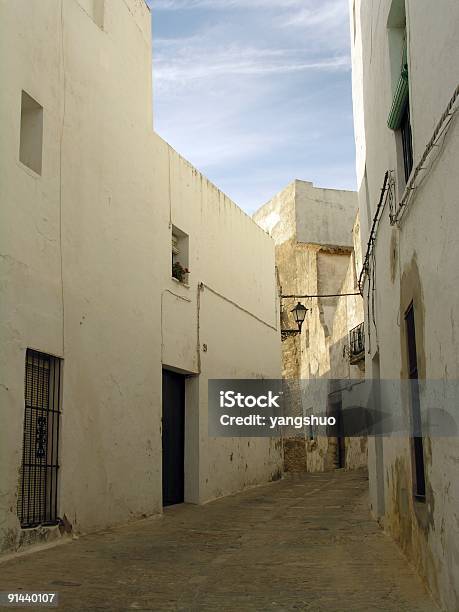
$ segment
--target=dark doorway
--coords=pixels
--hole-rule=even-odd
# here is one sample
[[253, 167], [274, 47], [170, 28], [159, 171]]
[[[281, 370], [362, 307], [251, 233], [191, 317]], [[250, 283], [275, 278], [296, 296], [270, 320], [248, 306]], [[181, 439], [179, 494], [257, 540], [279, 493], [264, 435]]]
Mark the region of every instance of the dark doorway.
[[334, 467], [340, 469], [345, 467], [345, 439], [342, 434], [344, 430], [343, 426], [342, 405], [342, 401], [338, 400], [331, 404], [331, 415], [336, 419], [336, 423], [334, 429], [338, 435], [337, 434], [336, 441], [336, 450], [334, 460]]
[[184, 502], [184, 437], [185, 415], [185, 377], [169, 370], [163, 370], [162, 379], [162, 478], [163, 506], [167, 506]]

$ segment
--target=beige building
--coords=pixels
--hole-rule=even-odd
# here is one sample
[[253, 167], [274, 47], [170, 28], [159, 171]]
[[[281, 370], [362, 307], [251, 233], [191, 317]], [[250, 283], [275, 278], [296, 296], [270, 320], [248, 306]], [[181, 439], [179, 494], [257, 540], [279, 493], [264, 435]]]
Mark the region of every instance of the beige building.
[[[356, 258], [360, 258], [359, 225], [355, 221], [357, 209], [357, 196], [355, 192], [316, 188], [312, 183], [296, 180], [257, 211], [253, 217], [273, 238], [276, 245], [276, 261], [279, 289], [283, 297], [281, 313], [283, 375], [296, 390], [290, 408], [295, 414], [306, 415], [312, 412], [333, 413], [342, 411], [340, 388], [342, 384], [339, 379], [362, 379], [364, 370], [364, 353], [361, 343], [354, 341], [362, 337], [363, 303], [358, 288], [356, 273]], [[349, 469], [366, 466], [366, 438], [317, 436], [312, 428], [301, 435], [284, 438], [284, 458], [286, 471], [322, 471], [342, 467]], [[288, 331], [296, 328], [291, 312], [298, 301], [308, 308], [301, 334], [293, 334]]]
[[[365, 297], [367, 377], [377, 380], [425, 380], [424, 390], [440, 385], [446, 392], [454, 386], [459, 376], [459, 341], [457, 330], [459, 323], [458, 274], [459, 244], [456, 231], [459, 224], [459, 132], [457, 127], [459, 43], [459, 4], [454, 0], [432, 3], [425, 0], [386, 0], [376, 3], [352, 0], [350, 4], [353, 75], [353, 90], [360, 214], [364, 264], [362, 287]], [[369, 444], [370, 501], [372, 511], [416, 567], [443, 609], [459, 610], [459, 440], [453, 427], [438, 437], [423, 425], [416, 435], [412, 428], [428, 406], [428, 395], [402, 391], [399, 399], [408, 434], [371, 438]], [[445, 408], [444, 396], [435, 401], [438, 408]], [[457, 392], [453, 402], [457, 408]]]
[[0, 3], [1, 76], [0, 113], [2, 140], [0, 163], [1, 231], [0, 412], [0, 551], [12, 551], [25, 544], [57, 537], [58, 527], [80, 534], [160, 512], [164, 503], [204, 502], [280, 476], [281, 451], [278, 439], [209, 439], [207, 432], [207, 382], [209, 378], [278, 378], [280, 374], [280, 337], [273, 241], [248, 216], [152, 131], [151, 16], [144, 0], [109, 1], [105, 0], [14, 0]]

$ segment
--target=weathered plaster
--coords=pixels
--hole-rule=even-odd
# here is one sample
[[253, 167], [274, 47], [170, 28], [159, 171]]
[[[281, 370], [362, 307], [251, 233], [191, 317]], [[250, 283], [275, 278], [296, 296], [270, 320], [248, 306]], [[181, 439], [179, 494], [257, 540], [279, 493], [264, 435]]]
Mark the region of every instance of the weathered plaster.
[[[427, 164], [422, 181], [418, 181], [412, 201], [398, 228], [390, 225], [388, 205], [382, 212], [374, 248], [374, 301], [365, 304], [366, 325], [372, 337], [367, 342], [366, 372], [371, 376], [374, 359], [378, 360], [381, 379], [407, 378], [407, 369], [404, 315], [410, 303], [414, 303], [419, 376], [426, 379], [457, 380], [459, 373], [459, 348], [456, 330], [459, 313], [457, 294], [459, 279], [459, 244], [457, 240], [459, 176], [457, 170], [459, 155], [459, 137], [457, 119], [453, 119], [443, 143], [435, 151], [435, 161]], [[459, 443], [457, 437], [424, 438], [424, 454], [427, 488], [425, 505], [413, 500], [410, 440], [394, 436], [378, 440], [379, 452], [372, 442], [369, 455], [370, 503], [373, 509], [382, 509], [381, 521], [387, 531], [397, 539], [444, 609], [458, 610], [459, 541], [457, 536], [459, 520], [459, 482], [457, 478]], [[390, 42], [387, 29], [391, 0], [384, 0], [377, 4], [357, 0], [350, 2], [351, 12], [355, 8], [355, 24], [351, 22], [353, 75], [353, 95], [362, 243], [364, 251], [379, 198], [385, 172], [391, 169], [395, 184], [396, 203], [404, 192], [397, 137], [387, 126], [387, 118], [392, 101], [393, 81]], [[459, 5], [453, 0], [437, 3], [434, 11], [427, 0], [406, 0], [411, 125], [413, 134], [414, 165], [418, 163], [457, 84]], [[382, 485], [384, 489], [384, 506], [380, 502]], [[402, 398], [408, 415], [408, 398]]]
[[[281, 457], [280, 440], [210, 439], [207, 434], [207, 382], [209, 378], [279, 378], [281, 369], [273, 240], [227, 197], [152, 131], [151, 15], [143, 0], [106, 1], [103, 17], [93, 14], [94, 3], [71, 0], [62, 2], [3, 2], [0, 6], [0, 40], [9, 53], [1, 53], [2, 90], [0, 120], [3, 127], [0, 165], [2, 302], [0, 372], [0, 551], [14, 549], [31, 535], [20, 532], [16, 509], [24, 412], [24, 363], [27, 346], [63, 358], [62, 413], [60, 447], [59, 515], [77, 535], [161, 512], [161, 373], [163, 365], [187, 373], [185, 501], [200, 503], [280, 476]], [[18, 160], [22, 89], [43, 106], [44, 120], [42, 173], [36, 175]], [[171, 279], [172, 223], [189, 235], [189, 278], [187, 286]]]
[[[295, 181], [255, 213], [254, 219], [271, 234], [276, 244], [276, 261], [280, 290], [283, 295], [306, 295], [352, 293], [357, 291], [355, 257], [361, 258], [359, 227], [355, 220], [357, 195], [352, 192], [316, 188], [306, 181]], [[301, 336], [290, 337], [283, 342], [283, 377], [289, 379], [299, 379], [304, 387], [309, 379], [362, 378], [364, 366], [351, 366], [349, 362], [349, 330], [363, 321], [362, 298], [358, 296], [301, 299], [308, 309]], [[303, 437], [284, 440], [284, 466], [287, 471], [323, 471], [336, 468], [336, 440], [318, 436], [311, 439], [307, 432]], [[347, 470], [366, 466], [366, 443], [359, 438], [346, 438], [345, 463]], [[307, 406], [297, 402], [288, 407], [291, 415], [300, 415], [314, 407], [325, 412], [328, 402], [328, 392], [325, 384], [320, 390], [308, 393], [312, 404]], [[283, 329], [293, 329], [295, 325], [290, 312], [299, 299], [282, 299], [281, 324]]]

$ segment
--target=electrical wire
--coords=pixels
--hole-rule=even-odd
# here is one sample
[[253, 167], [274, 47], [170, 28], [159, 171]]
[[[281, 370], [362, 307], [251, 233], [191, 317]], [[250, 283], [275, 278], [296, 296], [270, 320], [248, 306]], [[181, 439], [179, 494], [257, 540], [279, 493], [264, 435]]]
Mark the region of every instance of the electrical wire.
[[60, 34], [61, 52], [62, 80], [62, 96], [63, 100], [62, 107], [62, 119], [60, 128], [59, 143], [59, 248], [60, 270], [61, 292], [62, 324], [62, 358], [65, 358], [65, 303], [64, 280], [63, 245], [63, 185], [62, 176], [63, 154], [62, 154], [65, 125], [66, 107], [66, 76], [65, 53], [64, 26], [64, 0], [61, 0], [60, 9], [60, 20], [61, 30]]
[[363, 279], [369, 274], [370, 264], [370, 259], [376, 237], [382, 210], [386, 200], [384, 196], [389, 188], [390, 184], [389, 178], [391, 173], [388, 169], [385, 173], [384, 178], [383, 186], [381, 189], [380, 198], [373, 219], [369, 237], [367, 244], [366, 252], [361, 272], [360, 272], [358, 284], [360, 293], [363, 296]]
[[445, 137], [454, 116], [457, 112], [459, 108], [452, 109], [459, 96], [459, 84], [455, 90], [437, 124], [430, 140], [427, 145], [421, 158], [413, 172], [406, 186], [404, 194], [394, 215], [392, 215], [390, 220], [392, 225], [400, 223], [402, 217], [412, 199], [413, 194], [420, 185], [414, 185], [420, 172], [424, 170], [427, 172], [432, 168], [433, 162], [437, 159], [438, 155], [434, 158], [432, 163], [427, 166], [424, 165], [434, 148], [438, 146], [440, 139]]
[[298, 298], [298, 299], [305, 298], [330, 298], [334, 297], [355, 296], [361, 296], [361, 295], [360, 291], [356, 293], [350, 293], [328, 294], [306, 295], [280, 295], [281, 299]]

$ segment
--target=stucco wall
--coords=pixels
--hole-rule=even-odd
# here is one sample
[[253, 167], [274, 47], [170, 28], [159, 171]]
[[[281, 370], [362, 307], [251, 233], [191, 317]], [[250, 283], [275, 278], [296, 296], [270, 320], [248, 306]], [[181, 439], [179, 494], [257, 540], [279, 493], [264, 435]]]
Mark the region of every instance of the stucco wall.
[[[207, 436], [207, 377], [277, 377], [281, 374], [273, 242], [254, 222], [152, 132], [150, 14], [143, 0], [105, 3], [102, 28], [92, 19], [88, 2], [22, 1], [0, 3], [2, 93], [0, 99], [0, 119], [3, 129], [0, 170], [1, 224], [1, 295], [0, 358], [0, 550], [15, 549], [21, 536], [16, 511], [24, 413], [24, 366], [27, 347], [63, 358], [62, 414], [60, 443], [59, 516], [65, 516], [75, 532], [85, 532], [161, 511], [161, 373], [163, 364], [196, 376], [187, 379], [185, 497], [197, 503], [279, 476], [280, 451], [275, 441], [210, 440]], [[18, 161], [22, 89], [43, 107], [43, 159], [41, 176]], [[189, 288], [171, 280], [171, 222], [190, 234], [190, 273]], [[200, 282], [207, 286], [198, 293]]]
[[[428, 171], [416, 190], [409, 209], [398, 227], [390, 225], [388, 207], [383, 211], [375, 245], [375, 307], [366, 324], [371, 333], [366, 366], [368, 374], [387, 379], [407, 378], [404, 313], [412, 300], [414, 304], [420, 378], [455, 380], [459, 372], [459, 349], [456, 331], [458, 322], [457, 279], [458, 242], [456, 238], [459, 210], [457, 205], [459, 142], [457, 119], [453, 120], [443, 144], [435, 152], [436, 162], [427, 162]], [[372, 441], [369, 451], [371, 508], [414, 563], [436, 597], [447, 610], [458, 609], [459, 543], [457, 533], [459, 514], [459, 482], [457, 478], [459, 443], [457, 438], [424, 438], [424, 448], [427, 488], [426, 503], [415, 501], [412, 492], [411, 444], [407, 439], [394, 438]], [[391, 2], [384, 0], [377, 6], [355, 0], [356, 28], [353, 50], [353, 89], [362, 243], [365, 250], [371, 220], [375, 212], [386, 169], [393, 171], [397, 202], [405, 190], [396, 148], [396, 136], [386, 125], [392, 98], [389, 39], [387, 27]], [[434, 129], [457, 85], [457, 66], [459, 58], [459, 5], [452, 0], [437, 3], [434, 11], [428, 0], [406, 0], [410, 99], [415, 167], [421, 157]], [[374, 312], [376, 327], [372, 322]]]
[[320, 188], [309, 182], [297, 180], [295, 184], [295, 193], [297, 238], [299, 242], [338, 246], [346, 246], [350, 245], [351, 230], [357, 210], [357, 201], [355, 192], [351, 191]]
[[[276, 263], [282, 295], [318, 295], [356, 292], [355, 258], [353, 252], [354, 234], [353, 227], [356, 217], [357, 195], [353, 192], [316, 188], [311, 182], [295, 180], [256, 212], [253, 217], [273, 238], [276, 244]], [[307, 389], [309, 379], [362, 378], [362, 368], [349, 365], [348, 331], [363, 320], [362, 300], [360, 296], [341, 297], [300, 299], [308, 309], [301, 336], [288, 337], [282, 344], [283, 378], [299, 380], [298, 388]], [[335, 441], [321, 436], [311, 440], [307, 431], [305, 437], [284, 440], [284, 464], [287, 471], [321, 471], [335, 468]], [[328, 386], [314, 384], [300, 402], [292, 402], [289, 408], [291, 414], [301, 414], [314, 408], [325, 412], [328, 402]], [[345, 465], [349, 470], [366, 465], [366, 446], [360, 439], [346, 439]], [[290, 312], [299, 299], [288, 298], [282, 300], [281, 324], [283, 329], [296, 328]]]
[[355, 192], [343, 190], [327, 189], [314, 186], [310, 181], [295, 180], [254, 213], [253, 217], [255, 221], [269, 233], [277, 244], [281, 244], [290, 239], [294, 239], [298, 242], [312, 244], [340, 246], [349, 246], [351, 242], [351, 232], [357, 210], [357, 200]]
[[[192, 374], [200, 373], [198, 388], [200, 410], [195, 423], [200, 433], [198, 471], [196, 454], [190, 450], [190, 462], [197, 464], [189, 482], [189, 500], [203, 502], [238, 490], [246, 486], [279, 476], [280, 447], [276, 440], [214, 439], [207, 437], [207, 379], [212, 378], [279, 378], [281, 365], [277, 297], [273, 240], [237, 206], [159, 137], [154, 136], [157, 155], [155, 189], [159, 196], [165, 197], [170, 221], [164, 229], [163, 262], [163, 304], [162, 327], [163, 365]], [[186, 286], [170, 277], [170, 222], [189, 236], [189, 274]]]

